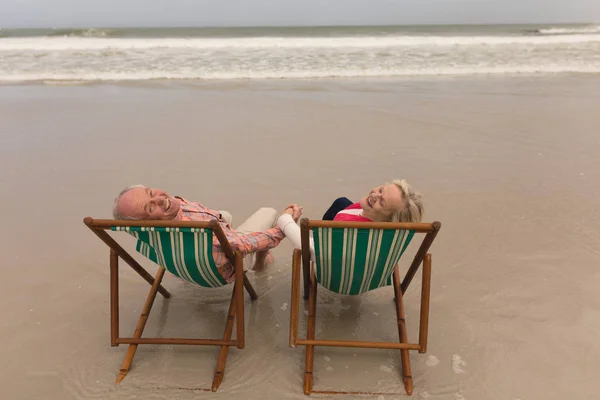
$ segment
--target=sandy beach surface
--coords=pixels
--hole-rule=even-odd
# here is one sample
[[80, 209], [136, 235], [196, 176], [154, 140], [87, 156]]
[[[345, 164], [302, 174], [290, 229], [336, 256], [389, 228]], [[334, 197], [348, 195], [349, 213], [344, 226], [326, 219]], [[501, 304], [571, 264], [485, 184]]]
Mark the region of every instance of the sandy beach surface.
[[[109, 217], [114, 196], [128, 184], [143, 183], [233, 214], [237, 225], [260, 206], [282, 209], [291, 201], [304, 206], [304, 216], [318, 219], [336, 196], [358, 199], [374, 186], [397, 177], [405, 178], [425, 194], [427, 221], [440, 220], [444, 225], [431, 251], [433, 255], [432, 297], [428, 354], [411, 353], [416, 399], [489, 400], [590, 399], [598, 397], [596, 381], [600, 367], [600, 251], [599, 197], [600, 193], [600, 77], [592, 75], [558, 75], [551, 77], [506, 77], [466, 79], [264, 81], [199, 84], [177, 83], [0, 86], [0, 173], [3, 226], [0, 243], [2, 306], [0, 310], [0, 399], [302, 399], [303, 348], [288, 348], [288, 335], [292, 247], [285, 241], [274, 251], [277, 261], [261, 274], [249, 274], [261, 298], [246, 302], [246, 350], [231, 349], [224, 382], [217, 393], [208, 392], [218, 352], [216, 347], [140, 346], [128, 377], [119, 385], [113, 384], [127, 347], [109, 347], [108, 249], [82, 223], [83, 216]], [[383, 394], [331, 398], [405, 399], [398, 351], [316, 348], [315, 390], [379, 392]], [[221, 335], [231, 287], [210, 290], [194, 287], [168, 275], [164, 283], [174, 296], [168, 302], [158, 297], [144, 334], [186, 337]], [[392, 288], [384, 288], [359, 297], [342, 297], [320, 290], [316, 334], [322, 338], [397, 340]], [[123, 266], [121, 274], [121, 334], [131, 335], [150, 285]], [[409, 337], [416, 341], [419, 309], [420, 273], [405, 296]], [[404, 272], [411, 257], [404, 257], [401, 266]], [[153, 273], [156, 267], [146, 261], [142, 263]], [[131, 238], [121, 237], [131, 250]]]

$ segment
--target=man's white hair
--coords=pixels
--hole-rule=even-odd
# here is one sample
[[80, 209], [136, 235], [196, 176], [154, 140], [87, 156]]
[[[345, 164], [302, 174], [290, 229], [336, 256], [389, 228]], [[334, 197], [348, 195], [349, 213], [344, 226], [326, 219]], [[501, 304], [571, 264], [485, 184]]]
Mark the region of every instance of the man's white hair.
[[124, 194], [133, 189], [138, 188], [148, 188], [144, 185], [138, 184], [128, 186], [121, 191], [114, 201], [113, 208], [113, 215], [114, 219], [119, 220], [135, 220], [139, 218], [132, 217], [122, 214], [119, 210], [119, 204], [120, 200]]

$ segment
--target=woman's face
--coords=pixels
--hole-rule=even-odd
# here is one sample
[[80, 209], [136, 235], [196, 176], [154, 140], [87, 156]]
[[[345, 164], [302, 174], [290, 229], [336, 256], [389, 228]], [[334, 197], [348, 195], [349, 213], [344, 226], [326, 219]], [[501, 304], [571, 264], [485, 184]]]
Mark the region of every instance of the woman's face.
[[393, 211], [404, 208], [404, 200], [400, 188], [394, 184], [385, 184], [372, 189], [365, 197], [360, 200], [360, 205], [363, 211], [363, 216], [370, 219], [375, 222], [382, 222], [389, 221]]

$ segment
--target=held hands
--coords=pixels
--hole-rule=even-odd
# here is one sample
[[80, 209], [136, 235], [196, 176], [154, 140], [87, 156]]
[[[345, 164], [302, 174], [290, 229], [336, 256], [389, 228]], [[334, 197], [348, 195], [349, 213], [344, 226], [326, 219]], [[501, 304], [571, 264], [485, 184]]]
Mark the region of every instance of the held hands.
[[294, 221], [295, 221], [296, 223], [302, 214], [302, 209], [304, 208], [296, 204], [289, 204], [283, 213], [291, 215]]

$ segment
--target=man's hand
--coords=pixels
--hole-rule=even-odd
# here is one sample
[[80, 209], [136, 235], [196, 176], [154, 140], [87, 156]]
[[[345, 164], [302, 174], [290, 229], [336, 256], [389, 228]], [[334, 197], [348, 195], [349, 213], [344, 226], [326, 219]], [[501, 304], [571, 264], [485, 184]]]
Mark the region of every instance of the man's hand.
[[284, 212], [292, 216], [293, 219], [296, 223], [302, 214], [302, 207], [296, 204], [292, 204], [288, 205]]

